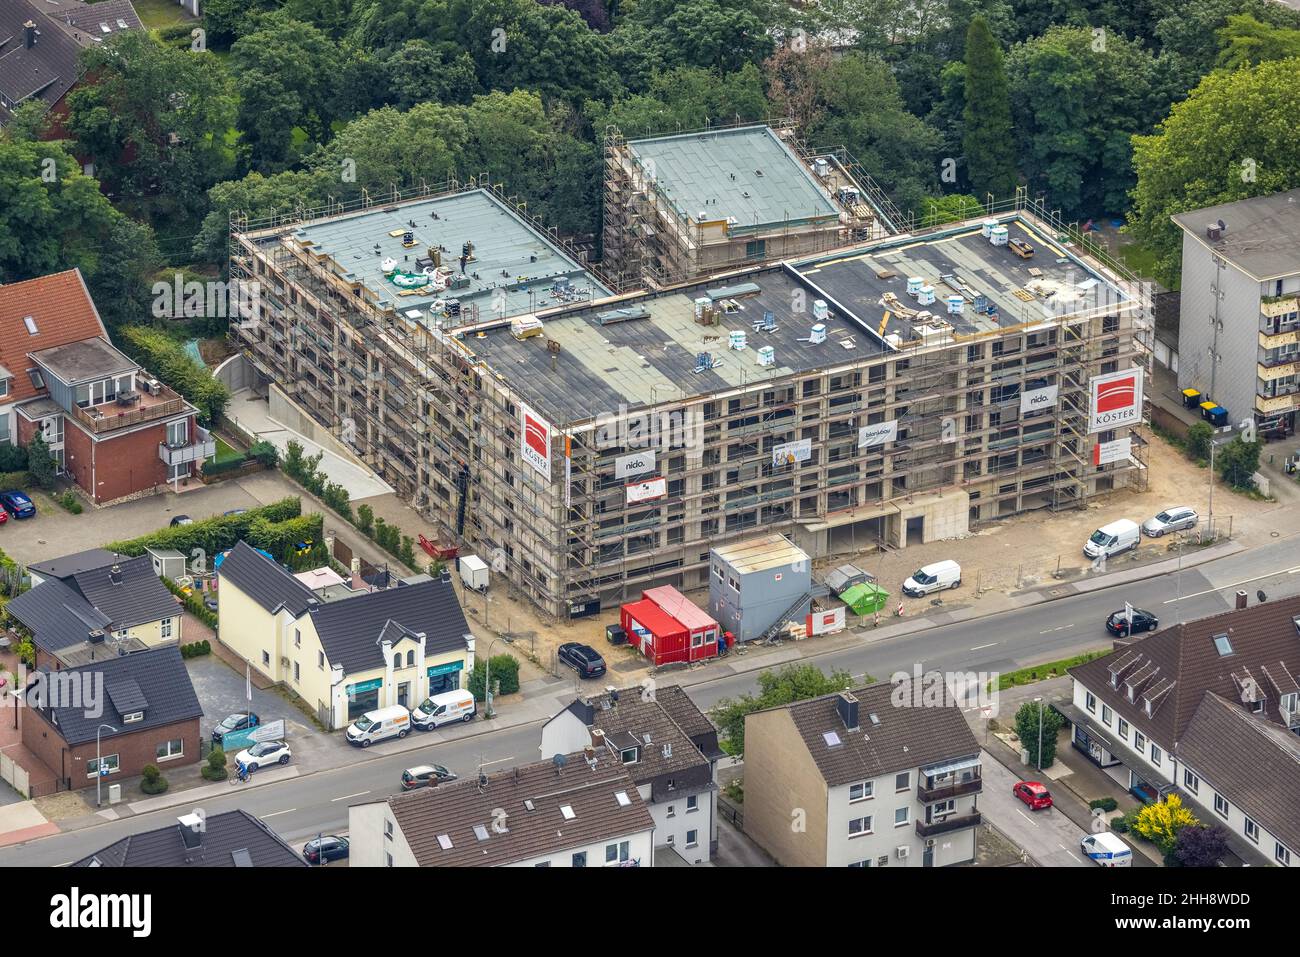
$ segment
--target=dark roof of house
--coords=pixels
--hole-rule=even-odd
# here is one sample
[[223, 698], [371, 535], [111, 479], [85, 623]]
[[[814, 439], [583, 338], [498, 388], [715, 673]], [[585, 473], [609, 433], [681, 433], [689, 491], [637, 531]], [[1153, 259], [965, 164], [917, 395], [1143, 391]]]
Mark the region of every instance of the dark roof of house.
[[99, 611], [76, 591], [57, 578], [32, 588], [11, 600], [6, 607], [7, 612], [26, 627], [32, 634], [34, 644], [50, 654], [59, 655], [62, 651], [87, 643], [89, 631], [110, 629], [111, 619]]
[[717, 729], [705, 714], [699, 708], [682, 687], [675, 685], [656, 687], [656, 699], [660, 705], [704, 754], [712, 760], [720, 759], [726, 755], [718, 744]]
[[[53, 728], [70, 746], [95, 740], [97, 727], [102, 723], [114, 726], [118, 731], [101, 735], [105, 740], [203, 716], [203, 712], [178, 647], [170, 646], [135, 653], [62, 670], [58, 675], [102, 675], [103, 689], [102, 713], [92, 717], [83, 702], [68, 706], [50, 708], [39, 702], [39, 712], [48, 720], [53, 716]], [[143, 720], [126, 724], [123, 715], [144, 709]]]
[[[884, 682], [850, 692], [858, 700], [858, 730], [847, 729], [837, 707], [838, 693], [785, 705], [810, 754], [830, 788], [870, 778], [978, 754], [979, 746], [959, 708], [955, 704], [944, 706], [902, 704], [897, 707], [891, 699], [894, 686]], [[838, 743], [830, 743], [825, 736], [833, 731]]]
[[104, 566], [77, 572], [63, 581], [76, 589], [92, 605], [109, 618], [115, 631], [140, 624], [177, 616], [180, 612], [175, 598], [154, 572], [151, 558], [147, 555], [121, 560], [117, 565]]
[[312, 621], [331, 665], [341, 665], [346, 673], [372, 668], [383, 663], [380, 642], [385, 636], [396, 640], [404, 634], [425, 634], [427, 654], [464, 649], [466, 635], [470, 631], [452, 584], [434, 580], [418, 584], [387, 589], [319, 605], [311, 610]]
[[644, 697], [640, 686], [619, 691], [616, 699], [608, 693], [590, 698], [576, 700], [567, 708], [588, 727], [602, 731], [608, 747], [616, 752], [634, 747], [639, 751], [636, 762], [625, 767], [638, 784], [646, 784], [664, 775], [708, 765], [709, 760], [657, 700]]
[[141, 367], [102, 338], [93, 337], [30, 353], [30, 358], [67, 384], [74, 385], [109, 376], [125, 374]]
[[[85, 3], [78, 0], [63, 0], [62, 5], [47, 12], [50, 17], [62, 22], [72, 29], [75, 39], [77, 31], [83, 31], [89, 35], [81, 40], [83, 46], [127, 30], [141, 30], [143, 26], [130, 0], [96, 0], [92, 3]], [[108, 26], [107, 33], [100, 25]]]
[[[21, 282], [0, 285], [0, 364], [11, 372], [10, 401], [19, 402], [45, 394], [34, 386], [25, 371], [34, 367], [28, 357], [30, 352], [107, 334], [79, 270], [74, 269]], [[3, 86], [4, 64], [9, 57], [0, 54], [0, 90]], [[0, 36], [4, 36], [6, 24], [0, 11]], [[31, 317], [36, 333], [31, 333], [25, 320]], [[5, 0], [0, 0], [1, 10]]]
[[1253, 820], [1284, 843], [1295, 853], [1300, 853], [1300, 737], [1281, 726], [1256, 716], [1219, 694], [1209, 692], [1204, 694], [1183, 737], [1179, 740], [1175, 753], [1179, 760]]
[[[471, 778], [388, 798], [387, 802], [419, 866], [497, 866], [648, 831], [655, 824], [633, 781], [617, 758], [597, 752], [591, 767], [581, 752], [569, 756], [560, 771], [550, 760], [486, 775], [486, 786]], [[505, 811], [505, 834], [493, 827], [497, 809]], [[570, 806], [574, 815], [567, 820], [560, 808]], [[450, 841], [450, 849], [440, 846], [439, 835]], [[617, 795], [625, 795], [626, 803], [621, 805]], [[605, 862], [588, 861], [594, 867]]]
[[[1300, 188], [1256, 197], [1173, 215], [1174, 222], [1222, 257], [1258, 280], [1276, 278], [1300, 272]], [[1218, 241], [1209, 240], [1205, 228], [1220, 221], [1226, 226]]]
[[[1171, 627], [1150, 635], [1108, 655], [1069, 669], [1070, 675], [1168, 752], [1181, 740], [1206, 692], [1213, 692], [1230, 701], [1242, 701], [1253, 689], [1265, 697], [1264, 718], [1280, 722], [1279, 702], [1282, 694], [1300, 690], [1296, 677], [1300, 671], [1300, 596], [1272, 601]], [[1220, 655], [1214, 638], [1226, 635], [1232, 653]], [[1131, 685], [1133, 701], [1127, 696]], [[1112, 686], [1112, 673], [1118, 686]]]
[[232, 584], [266, 610], [273, 613], [283, 608], [295, 617], [299, 617], [319, 601], [309, 588], [297, 579], [286, 569], [241, 540], [225, 555], [218, 572], [219, 578]]
[[93, 548], [87, 550], [44, 561], [29, 563], [28, 569], [46, 577], [63, 579], [82, 571], [109, 566], [122, 559], [122, 556], [101, 548]]
[[[48, 106], [55, 104], [76, 82], [80, 75], [79, 57], [81, 46], [62, 24], [50, 20], [38, 5], [27, 0], [0, 0], [0, 41], [6, 41], [0, 47], [0, 123], [7, 121], [13, 109], [30, 99], [38, 99]], [[36, 24], [35, 44], [29, 49], [26, 44], [25, 24], [30, 21]]]
[[228, 867], [241, 866], [268, 867], [305, 867], [307, 862], [261, 820], [243, 810], [235, 810], [202, 817], [201, 845], [188, 849], [182, 822], [128, 836], [76, 862], [74, 867]]

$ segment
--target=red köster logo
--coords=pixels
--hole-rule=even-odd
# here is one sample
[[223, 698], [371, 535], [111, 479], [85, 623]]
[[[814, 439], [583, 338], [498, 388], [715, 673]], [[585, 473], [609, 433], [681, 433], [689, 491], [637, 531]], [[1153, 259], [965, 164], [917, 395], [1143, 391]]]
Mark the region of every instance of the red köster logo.
[[1136, 391], [1136, 377], [1131, 376], [1098, 385], [1096, 411], [1100, 413], [1122, 410], [1134, 406]]
[[542, 458], [547, 458], [549, 453], [548, 444], [548, 430], [545, 424], [526, 414], [525, 419], [525, 440], [528, 446]]

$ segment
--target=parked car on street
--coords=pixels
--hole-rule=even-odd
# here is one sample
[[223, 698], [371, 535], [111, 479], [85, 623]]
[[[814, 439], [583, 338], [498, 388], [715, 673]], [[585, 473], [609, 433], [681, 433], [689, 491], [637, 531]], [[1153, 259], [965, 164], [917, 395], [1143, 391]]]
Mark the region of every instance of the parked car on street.
[[19, 490], [9, 490], [0, 493], [0, 504], [6, 513], [18, 519], [30, 518], [36, 516], [36, 508], [31, 499], [23, 492]]
[[1050, 792], [1042, 783], [1034, 781], [1021, 781], [1013, 786], [1013, 796], [1024, 802], [1033, 811], [1053, 807], [1053, 801]]
[[918, 598], [936, 591], [960, 587], [961, 581], [961, 569], [957, 561], [945, 560], [922, 567], [912, 574], [902, 585], [901, 591], [909, 597]]
[[1159, 623], [1157, 617], [1149, 611], [1134, 608], [1133, 613], [1133, 621], [1129, 621], [1125, 610], [1121, 609], [1111, 613], [1106, 620], [1106, 630], [1114, 636], [1125, 636], [1131, 634], [1138, 634], [1155, 630]]
[[256, 743], [249, 748], [239, 752], [236, 757], [236, 762], [244, 765], [250, 771], [256, 771], [259, 767], [274, 764], [287, 765], [291, 758], [291, 750], [284, 741], [267, 741]]
[[1140, 528], [1134, 521], [1121, 519], [1097, 529], [1090, 537], [1083, 547], [1084, 556], [1093, 560], [1114, 556], [1128, 550], [1136, 550], [1140, 544]]
[[349, 858], [350, 842], [345, 838], [333, 835], [328, 835], [308, 841], [302, 852], [304, 858], [309, 865], [327, 864], [331, 861]]
[[193, 520], [190, 516], [182, 514], [173, 517], [169, 524], [172, 527], [183, 526], [193, 524]]
[[211, 737], [214, 744], [220, 745], [226, 733], [243, 731], [260, 726], [260, 717], [256, 714], [248, 711], [229, 715], [219, 723], [212, 733]]
[[1132, 865], [1132, 851], [1121, 838], [1109, 831], [1096, 834], [1089, 834], [1081, 839], [1080, 846], [1086, 857], [1101, 867], [1128, 867]]
[[457, 776], [444, 766], [434, 764], [417, 766], [403, 771], [401, 778], [401, 786], [404, 791], [408, 791], [427, 786], [432, 786], [456, 780]]
[[584, 644], [571, 642], [560, 645], [557, 655], [560, 662], [575, 669], [581, 678], [592, 678], [606, 674], [606, 667], [603, 657], [591, 647]]
[[1166, 509], [1144, 522], [1141, 527], [1142, 533], [1148, 537], [1159, 537], [1172, 532], [1192, 529], [1197, 525], [1199, 518], [1197, 513], [1190, 507], [1181, 506]]

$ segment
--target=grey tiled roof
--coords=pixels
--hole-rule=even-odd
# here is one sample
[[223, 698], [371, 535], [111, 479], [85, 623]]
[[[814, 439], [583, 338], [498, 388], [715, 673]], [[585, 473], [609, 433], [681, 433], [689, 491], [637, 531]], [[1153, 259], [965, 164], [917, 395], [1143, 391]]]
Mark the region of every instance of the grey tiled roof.
[[[895, 706], [891, 699], [894, 687], [884, 682], [851, 692], [859, 702], [859, 728], [855, 732], [847, 729], [837, 709], [837, 694], [797, 702], [786, 706], [811, 756], [830, 787], [978, 754], [979, 746], [958, 706]], [[825, 734], [835, 732], [839, 744], [828, 743]]]
[[140, 624], [177, 616], [181, 612], [175, 598], [154, 572], [151, 557], [146, 555], [123, 560], [115, 566], [120, 572], [120, 581], [114, 583], [113, 565], [79, 572], [65, 580], [91, 604], [112, 621], [114, 629], [123, 629]]
[[283, 607], [295, 617], [300, 616], [319, 601], [309, 589], [284, 568], [241, 540], [225, 556], [218, 571], [218, 579], [228, 581], [267, 611], [274, 612]]
[[80, 594], [60, 580], [54, 579], [29, 590], [11, 600], [6, 607], [7, 612], [25, 626], [32, 633], [34, 645], [51, 654], [57, 654], [61, 651], [87, 642], [91, 630], [108, 630], [112, 621], [88, 603]]
[[[62, 670], [60, 674], [102, 674], [104, 697], [102, 714], [88, 717], [88, 709], [80, 705], [52, 708], [33, 709], [48, 721], [53, 714], [55, 730], [70, 746], [95, 740], [97, 727], [103, 722], [118, 728], [116, 733], [103, 733], [104, 740], [202, 716], [203, 712], [178, 648], [171, 646], [108, 659], [77, 667]], [[140, 699], [145, 701], [143, 721], [124, 723], [119, 703], [130, 710], [140, 710]]]
[[102, 548], [94, 548], [52, 559], [30, 563], [28, 569], [46, 577], [65, 578], [82, 571], [108, 566], [120, 561], [122, 557]]
[[[79, 57], [81, 48], [63, 26], [48, 19], [39, 5], [25, 0], [0, 0], [0, 39], [10, 40], [0, 50], [0, 98], [16, 105], [30, 99], [37, 99], [50, 106], [57, 102], [75, 83], [80, 75]], [[26, 48], [24, 24], [30, 20], [37, 24], [36, 44], [31, 49]], [[0, 102], [0, 124], [10, 119], [10, 111]]]
[[321, 605], [311, 610], [311, 618], [331, 665], [341, 665], [346, 673], [383, 665], [380, 643], [381, 636], [398, 638], [403, 631], [412, 634], [425, 633], [427, 654], [465, 649], [464, 636], [470, 631], [451, 582], [434, 581], [392, 588]]
[[75, 863], [75, 867], [234, 867], [236, 852], [245, 851], [254, 867], [306, 867], [306, 862], [262, 821], [242, 809], [204, 817], [201, 848], [187, 850], [179, 823], [128, 836]]
[[[1175, 751], [1177, 758], [1201, 778], [1203, 785], [1211, 785], [1232, 804], [1281, 841], [1294, 853], [1300, 853], [1300, 738], [1279, 725], [1253, 715], [1229, 700], [1211, 692], [1204, 695]], [[1260, 849], [1272, 858], [1272, 847]]]
[[[708, 764], [708, 760], [657, 700], [644, 700], [640, 688], [633, 687], [620, 692], [615, 702], [608, 693], [590, 699], [592, 720], [587, 727], [602, 731], [609, 745], [620, 750], [635, 745], [638, 750], [637, 763], [624, 765], [638, 784], [645, 784], [662, 775]], [[583, 721], [585, 716], [579, 700], [571, 710]]]
[[[655, 824], [634, 783], [617, 759], [608, 754], [596, 753], [594, 770], [580, 753], [568, 756], [562, 771], [548, 761], [489, 774], [484, 788], [473, 777], [388, 798], [388, 804], [419, 866], [499, 866], [595, 843], [629, 837], [652, 829]], [[506, 834], [492, 828], [497, 808], [506, 812]], [[571, 819], [566, 819], [560, 807], [567, 805], [574, 811]], [[453, 846], [444, 849], [437, 838], [444, 834]], [[486, 840], [479, 840], [474, 826], [485, 828]], [[602, 866], [604, 860], [587, 860], [588, 866]], [[625, 794], [628, 803], [620, 805], [616, 795]], [[534, 810], [528, 810], [524, 802], [531, 801]]]

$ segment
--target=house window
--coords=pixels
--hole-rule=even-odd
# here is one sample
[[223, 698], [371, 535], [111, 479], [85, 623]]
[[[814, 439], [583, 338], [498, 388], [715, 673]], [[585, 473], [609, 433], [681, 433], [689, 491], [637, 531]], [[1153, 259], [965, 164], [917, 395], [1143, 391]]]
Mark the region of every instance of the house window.
[[848, 834], [850, 838], [854, 838], [872, 834], [873, 832], [871, 815], [849, 820], [848, 825]]
[[295, 661], [293, 666], [294, 668], [294, 681], [296, 682], [300, 681], [300, 667], [299, 662]]
[[1280, 842], [1275, 842], [1275, 859], [1284, 866], [1289, 866], [1291, 855], [1289, 850]]
[[[109, 775], [116, 773], [120, 770], [119, 756], [116, 754], [102, 756], [103, 765]], [[97, 759], [92, 758], [87, 760], [87, 777], [97, 777], [99, 764]]]
[[325, 659], [323, 651], [318, 651], [318, 670], [325, 670]]
[[1090, 713], [1095, 713], [1096, 709], [1096, 697], [1090, 692], [1085, 692], [1085, 704], [1086, 710]]
[[162, 638], [167, 639], [172, 637], [172, 619], [168, 618], [161, 621], [160, 632]]
[[1162, 757], [1162, 750], [1153, 742], [1151, 746], [1151, 758], [1154, 765], [1158, 767], [1161, 765]]
[[0, 397], [6, 397], [9, 393], [9, 388], [10, 378], [0, 379]]
[[392, 839], [394, 835], [394, 828], [392, 820], [385, 820], [384, 825], [384, 834], [386, 839]]
[[156, 749], [156, 758], [161, 761], [183, 756], [184, 754], [184, 742], [182, 738], [177, 738], [159, 744]]
[[270, 661], [270, 657], [269, 652], [263, 650], [262, 655], [262, 664], [269, 667]]
[[386, 863], [385, 861], [385, 866], [390, 868], [394, 866], [394, 860], [392, 854], [386, 852], [385, 855]]
[[415, 663], [415, 654], [413, 650], [407, 652], [407, 659], [406, 663], [407, 667], [414, 667]]
[[1102, 721], [1104, 725], [1108, 727], [1111, 725], [1112, 717], [1112, 710], [1107, 706], [1102, 704]]
[[855, 802], [873, 798], [873, 782], [867, 781], [850, 785], [849, 792], [849, 796], [850, 802]]
[[698, 830], [691, 829], [686, 832], [686, 848], [693, 848], [698, 846]]
[[667, 812], [667, 818], [672, 818], [676, 816], [675, 811], [675, 805], [668, 805]]
[[698, 810], [698, 796], [693, 795], [686, 798], [686, 809], [688, 813], [693, 812]]
[[168, 446], [172, 448], [178, 448], [186, 445], [188, 438], [188, 420], [180, 420], [168, 423], [167, 428], [167, 436], [166, 441]]
[[577, 852], [572, 855], [572, 866], [576, 868], [579, 867], [586, 867], [587, 863], [587, 853], [585, 852]]
[[621, 751], [620, 754], [621, 760], [623, 764], [635, 764], [637, 761], [637, 749], [632, 748]]
[[1257, 823], [1247, 816], [1244, 821], [1244, 830], [1246, 837], [1254, 843], [1258, 844], [1259, 840], [1259, 829]]
[[1125, 719], [1121, 718], [1118, 721], [1118, 733], [1121, 738], [1127, 741], [1129, 729], [1129, 724]]
[[1230, 805], [1222, 796], [1216, 793], [1214, 797], [1214, 809], [1217, 814], [1225, 819], [1229, 816]]
[[301, 633], [299, 629], [295, 629], [294, 646], [300, 648], [301, 646]]
[[1185, 769], [1184, 774], [1184, 785], [1189, 792], [1193, 794], [1198, 793], [1199, 783], [1199, 778], [1189, 770]]
[[896, 775], [896, 792], [906, 791], [910, 789], [910, 772], [904, 772]]
[[393, 668], [397, 670], [401, 669], [402, 665], [400, 653], [394, 655], [393, 660]]
[[630, 857], [630, 842], [626, 841], [607, 845], [605, 851], [605, 859], [606, 863], [626, 862]]
[[910, 809], [907, 807], [901, 807], [896, 809], [895, 814], [895, 827], [904, 826], [908, 824], [910, 816]]
[[1133, 746], [1136, 751], [1140, 753], [1145, 752], [1146, 738], [1141, 732], [1134, 731], [1134, 737]]
[[866, 860], [854, 862], [847, 865], [850, 868], [866, 868], [872, 866], [872, 861], [868, 859]]
[[138, 712], [127, 713], [123, 715], [123, 723], [137, 723], [143, 721], [144, 717], [144, 711], [136, 711]]

